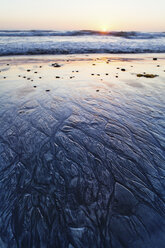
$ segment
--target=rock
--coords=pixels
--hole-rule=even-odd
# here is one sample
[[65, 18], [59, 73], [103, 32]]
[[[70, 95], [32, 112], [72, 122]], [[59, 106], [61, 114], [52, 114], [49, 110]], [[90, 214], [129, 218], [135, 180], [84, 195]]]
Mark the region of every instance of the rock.
[[137, 77], [143, 77], [150, 78], [154, 78], [158, 76], [159, 75], [149, 74], [137, 74]]
[[57, 68], [60, 67], [62, 66], [57, 63], [53, 63], [52, 66]]

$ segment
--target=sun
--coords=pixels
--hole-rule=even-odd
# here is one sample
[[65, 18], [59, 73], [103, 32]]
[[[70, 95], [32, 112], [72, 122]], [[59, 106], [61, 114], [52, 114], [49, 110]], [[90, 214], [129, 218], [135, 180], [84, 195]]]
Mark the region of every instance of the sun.
[[108, 28], [104, 26], [105, 27], [101, 27], [100, 31], [103, 33], [107, 33], [108, 32]]
[[103, 27], [102, 30], [102, 32], [107, 32], [107, 28]]

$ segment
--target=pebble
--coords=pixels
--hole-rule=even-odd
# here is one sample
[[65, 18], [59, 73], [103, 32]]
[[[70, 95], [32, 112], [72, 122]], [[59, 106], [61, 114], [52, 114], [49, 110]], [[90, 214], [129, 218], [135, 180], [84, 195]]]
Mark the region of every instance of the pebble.
[[57, 63], [55, 63], [51, 65], [54, 67], [60, 67], [62, 66]]

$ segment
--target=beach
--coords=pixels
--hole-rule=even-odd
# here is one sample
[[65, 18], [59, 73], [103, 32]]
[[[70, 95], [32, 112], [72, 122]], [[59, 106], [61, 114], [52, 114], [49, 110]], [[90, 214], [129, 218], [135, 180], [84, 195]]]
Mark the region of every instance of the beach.
[[0, 247], [56, 247], [69, 248], [84, 247], [88, 248], [119, 247], [133, 248], [142, 247], [148, 248], [163, 247], [165, 240], [165, 172], [164, 168], [165, 160], [165, 53], [147, 54], [87, 54], [12, 56], [0, 57], [0, 165], [0, 226], [3, 231], [0, 237]]

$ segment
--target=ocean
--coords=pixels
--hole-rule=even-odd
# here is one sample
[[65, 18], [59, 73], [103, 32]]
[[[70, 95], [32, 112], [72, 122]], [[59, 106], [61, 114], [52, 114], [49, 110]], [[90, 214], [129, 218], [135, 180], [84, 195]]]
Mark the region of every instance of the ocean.
[[28, 31], [24, 30], [0, 30], [0, 56], [19, 55], [38, 55], [47, 54], [51, 55], [56, 54], [82, 54], [87, 53], [91, 54], [98, 53], [111, 53], [115, 54], [122, 53], [165, 53], [165, 32], [119, 32], [117, 31], [102, 33], [98, 31], [91, 31], [86, 30], [74, 31], [63, 31], [41, 30], [34, 30]]

